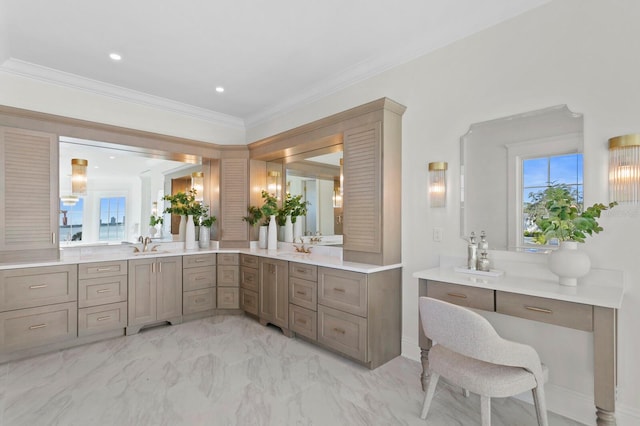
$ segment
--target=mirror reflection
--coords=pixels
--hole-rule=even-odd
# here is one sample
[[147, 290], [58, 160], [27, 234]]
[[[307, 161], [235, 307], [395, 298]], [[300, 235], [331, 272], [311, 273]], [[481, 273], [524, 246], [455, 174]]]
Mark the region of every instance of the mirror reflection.
[[[191, 188], [191, 173], [203, 171], [201, 165], [168, 159], [171, 155], [162, 156], [156, 153], [145, 153], [138, 149], [99, 142], [60, 136], [59, 153], [59, 175], [60, 209], [59, 232], [61, 245], [109, 244], [136, 241], [138, 237], [152, 234], [157, 239], [171, 240], [171, 217], [163, 218], [163, 225], [157, 224], [151, 231], [150, 216], [162, 217], [163, 204], [162, 197], [174, 191], [185, 190], [179, 185], [188, 179]], [[72, 172], [72, 159], [86, 160], [86, 193], [73, 192], [72, 179], [78, 179]], [[194, 163], [201, 163], [200, 159], [193, 158]]]
[[582, 199], [582, 172], [583, 116], [569, 110], [565, 104], [543, 109], [471, 125], [468, 132], [461, 137], [461, 236], [467, 239], [472, 231], [479, 235], [484, 229], [491, 249], [504, 250], [528, 250], [537, 251], [540, 247], [533, 243], [536, 230], [531, 213], [535, 207], [536, 197], [551, 185], [568, 185], [574, 188], [578, 200]]

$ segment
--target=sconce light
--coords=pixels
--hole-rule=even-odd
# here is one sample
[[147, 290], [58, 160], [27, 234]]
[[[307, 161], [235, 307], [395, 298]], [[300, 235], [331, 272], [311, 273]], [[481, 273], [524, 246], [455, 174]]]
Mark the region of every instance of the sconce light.
[[343, 159], [341, 158], [339, 163], [340, 165], [340, 179], [339, 177], [340, 182], [339, 189], [339, 194], [342, 201], [342, 197], [344, 194], [344, 170]]
[[429, 178], [429, 198], [431, 207], [444, 207], [446, 203], [446, 171], [448, 166], [448, 162], [432, 162], [428, 164]]
[[71, 160], [72, 172], [72, 193], [75, 195], [86, 195], [87, 176], [86, 169], [87, 171], [88, 162], [87, 160], [75, 158]]
[[204, 176], [203, 172], [193, 172], [191, 175], [191, 185], [192, 189], [196, 191], [196, 195], [195, 197], [196, 201], [203, 201], [204, 197]]
[[65, 195], [60, 197], [61, 201], [64, 206], [75, 206], [79, 200], [79, 197], [74, 195]]
[[333, 200], [333, 207], [336, 208], [342, 208], [342, 196], [340, 192], [339, 188], [334, 188], [332, 200]]
[[630, 135], [619, 136], [609, 139], [609, 189], [610, 201], [616, 201], [622, 204], [638, 204], [640, 200], [640, 134], [628, 134]]
[[279, 180], [280, 175], [281, 175], [279, 171], [269, 171], [267, 174], [267, 191], [271, 194], [277, 199], [281, 199], [281, 186]]

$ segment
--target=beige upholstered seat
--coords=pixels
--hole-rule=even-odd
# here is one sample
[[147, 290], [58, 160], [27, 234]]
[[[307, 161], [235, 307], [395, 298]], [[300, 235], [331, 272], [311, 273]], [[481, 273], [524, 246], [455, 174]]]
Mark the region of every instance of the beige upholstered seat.
[[541, 364], [538, 354], [532, 347], [501, 338], [485, 318], [471, 310], [442, 301], [426, 297], [421, 297], [419, 303], [421, 321], [424, 332], [435, 343], [429, 352], [428, 383], [421, 418], [426, 418], [440, 375], [450, 382], [481, 396], [481, 413], [483, 426], [490, 426], [491, 421], [490, 397], [509, 397], [532, 389], [539, 426], [548, 426], [543, 384], [546, 380], [546, 368]]

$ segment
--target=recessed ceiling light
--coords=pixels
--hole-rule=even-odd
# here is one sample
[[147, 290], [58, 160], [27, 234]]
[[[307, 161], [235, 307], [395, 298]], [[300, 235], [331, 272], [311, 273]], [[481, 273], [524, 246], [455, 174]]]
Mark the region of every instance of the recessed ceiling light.
[[109, 159], [114, 159], [117, 157], [113, 156], [109, 156]]
[[220, 93], [224, 92], [225, 89], [223, 87], [219, 86], [215, 88], [216, 92]]
[[109, 56], [113, 61], [119, 61], [123, 58], [122, 57], [120, 54], [113, 52], [114, 53], [110, 53]]

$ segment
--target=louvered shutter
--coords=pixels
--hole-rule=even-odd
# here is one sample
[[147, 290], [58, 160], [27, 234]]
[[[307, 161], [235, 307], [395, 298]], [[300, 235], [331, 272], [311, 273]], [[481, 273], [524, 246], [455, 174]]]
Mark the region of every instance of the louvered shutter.
[[248, 160], [244, 159], [221, 159], [221, 200], [220, 215], [221, 219], [220, 228], [220, 241], [244, 241], [248, 240], [248, 225], [241, 219], [247, 214], [248, 200]]

